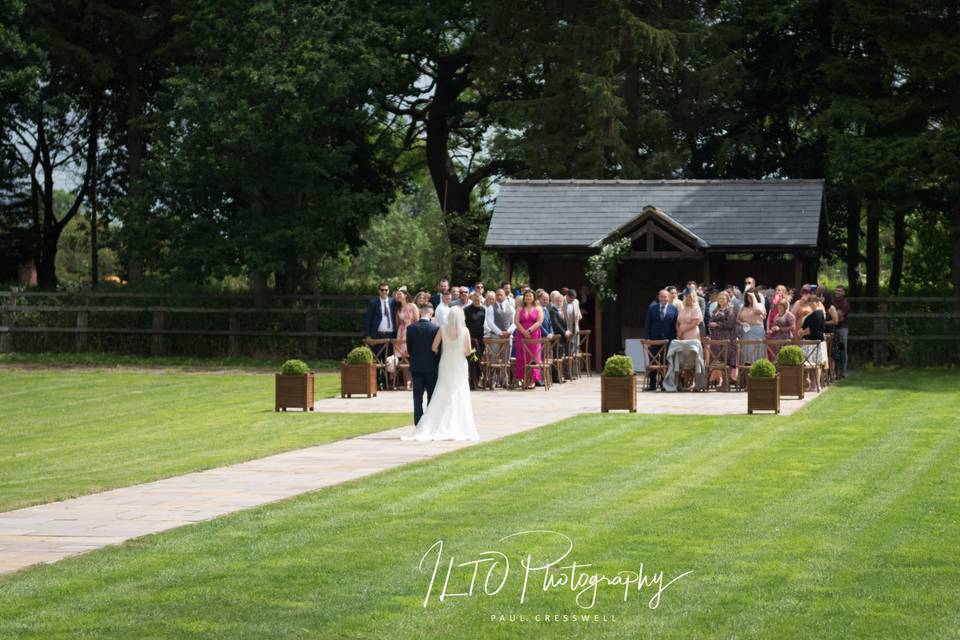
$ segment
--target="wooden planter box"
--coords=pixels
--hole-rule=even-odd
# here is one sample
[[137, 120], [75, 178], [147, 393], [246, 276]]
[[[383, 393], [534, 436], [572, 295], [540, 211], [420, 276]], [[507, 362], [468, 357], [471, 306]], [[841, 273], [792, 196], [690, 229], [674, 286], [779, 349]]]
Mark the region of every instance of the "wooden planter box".
[[341, 397], [346, 398], [355, 395], [364, 395], [368, 397], [373, 397], [377, 395], [376, 364], [351, 364], [341, 363]]
[[779, 365], [778, 363], [777, 368], [780, 379], [780, 396], [795, 396], [800, 399], [804, 399], [805, 386], [805, 380], [804, 369], [802, 365]]
[[611, 410], [625, 410], [636, 413], [637, 392], [636, 385], [636, 375], [621, 377], [615, 377], [601, 376], [601, 412], [607, 412]]
[[780, 412], [780, 376], [778, 375], [771, 378], [755, 378], [747, 375], [747, 390], [748, 414], [752, 414], [754, 410], [765, 411], [773, 411], [778, 415]]
[[289, 408], [297, 408], [309, 411], [314, 411], [314, 373], [303, 375], [291, 375], [275, 374], [275, 411], [285, 411]]

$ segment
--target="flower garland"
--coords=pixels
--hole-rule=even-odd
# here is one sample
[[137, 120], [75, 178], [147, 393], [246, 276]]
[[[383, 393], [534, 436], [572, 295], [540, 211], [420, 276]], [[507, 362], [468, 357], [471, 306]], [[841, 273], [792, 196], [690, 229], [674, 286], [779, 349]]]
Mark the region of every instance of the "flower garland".
[[617, 270], [620, 264], [624, 261], [631, 250], [632, 242], [630, 238], [620, 238], [603, 246], [598, 254], [589, 257], [587, 263], [586, 276], [598, 300], [602, 304], [607, 301], [616, 300], [617, 296], [615, 288]]

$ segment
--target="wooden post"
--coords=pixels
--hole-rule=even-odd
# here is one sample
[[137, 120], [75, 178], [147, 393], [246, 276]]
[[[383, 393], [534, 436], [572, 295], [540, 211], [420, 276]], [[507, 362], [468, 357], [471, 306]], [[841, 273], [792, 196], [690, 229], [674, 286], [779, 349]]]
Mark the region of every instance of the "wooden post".
[[13, 352], [13, 336], [12, 331], [15, 323], [14, 318], [17, 295], [16, 289], [11, 288], [8, 303], [2, 306], [2, 314], [0, 314], [0, 323], [5, 329], [4, 333], [0, 333], [0, 353], [9, 353]]
[[885, 355], [887, 351], [886, 345], [886, 341], [888, 333], [888, 321], [887, 317], [888, 307], [888, 303], [884, 299], [879, 305], [877, 310], [879, 314], [874, 321], [874, 335], [878, 338], [874, 340], [874, 364], [883, 364], [886, 359]]
[[87, 338], [88, 316], [89, 312], [85, 309], [82, 309], [77, 312], [76, 327], [78, 331], [75, 336], [75, 350], [78, 352], [83, 352], [87, 350]]
[[504, 272], [503, 281], [512, 283], [512, 258], [511, 254], [504, 254]]
[[595, 371], [600, 371], [602, 367], [601, 363], [603, 360], [603, 351], [602, 347], [603, 343], [602, 332], [602, 309], [599, 296], [595, 295], [594, 299], [595, 305], [595, 323], [594, 340], [595, 340], [594, 355], [595, 360], [592, 364]]
[[229, 315], [228, 355], [229, 358], [236, 358], [240, 356], [239, 338], [237, 334], [237, 317], [235, 313], [231, 311]]
[[157, 356], [163, 355], [164, 351], [164, 346], [163, 335], [160, 333], [163, 329], [164, 322], [163, 311], [158, 309], [153, 309], [152, 326], [153, 333], [152, 336], [152, 344], [151, 351], [152, 355]]
[[803, 285], [803, 260], [800, 253], [794, 253], [794, 287], [798, 293]]

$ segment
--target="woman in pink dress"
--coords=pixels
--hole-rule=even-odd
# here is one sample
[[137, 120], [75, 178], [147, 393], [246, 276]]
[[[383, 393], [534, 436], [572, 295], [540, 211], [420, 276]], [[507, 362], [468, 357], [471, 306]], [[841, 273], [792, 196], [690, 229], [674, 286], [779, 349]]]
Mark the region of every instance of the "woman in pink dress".
[[[541, 345], [536, 345], [531, 349], [530, 347], [524, 348], [524, 344], [541, 339], [541, 326], [543, 322], [543, 310], [535, 299], [534, 291], [527, 289], [523, 295], [522, 302], [517, 309], [515, 319], [516, 328], [514, 338], [516, 346], [515, 378], [523, 382], [525, 369], [528, 362], [540, 362], [541, 352]], [[541, 373], [540, 369], [533, 369], [534, 386], [541, 384]]]
[[[395, 351], [395, 355], [398, 359], [407, 357], [408, 354], [406, 346], [406, 332], [408, 327], [419, 320], [420, 316], [418, 306], [411, 301], [410, 294], [404, 289], [399, 289], [396, 293], [395, 297], [396, 301], [396, 321], [395, 325], [398, 329]], [[409, 387], [411, 379], [409, 368], [402, 369], [405, 386]]]

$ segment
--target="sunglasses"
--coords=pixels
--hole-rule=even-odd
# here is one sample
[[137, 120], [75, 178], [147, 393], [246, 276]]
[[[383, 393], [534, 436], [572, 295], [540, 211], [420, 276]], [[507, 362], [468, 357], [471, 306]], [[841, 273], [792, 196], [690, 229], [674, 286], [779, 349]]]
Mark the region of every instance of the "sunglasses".
[[389, 289], [387, 288], [382, 288], [381, 287], [380, 292], [389, 292]]

